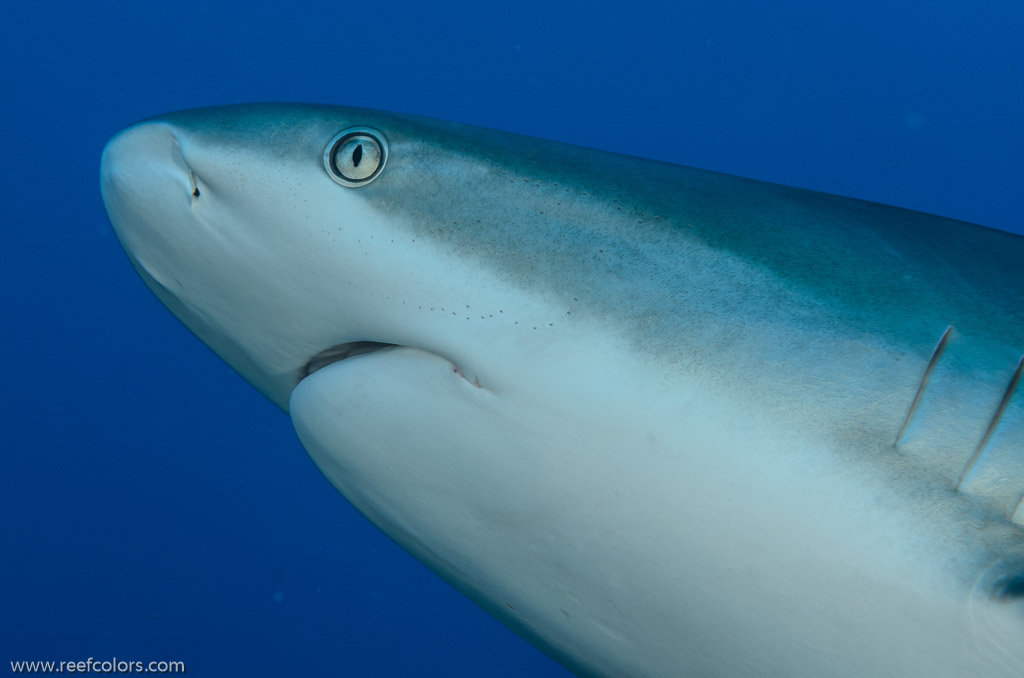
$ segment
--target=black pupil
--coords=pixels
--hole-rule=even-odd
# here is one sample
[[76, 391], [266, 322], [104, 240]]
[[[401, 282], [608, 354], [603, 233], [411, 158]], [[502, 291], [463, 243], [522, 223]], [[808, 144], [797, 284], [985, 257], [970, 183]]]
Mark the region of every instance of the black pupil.
[[352, 156], [353, 167], [358, 167], [361, 161], [363, 153], [362, 144], [358, 144], [353, 151]]

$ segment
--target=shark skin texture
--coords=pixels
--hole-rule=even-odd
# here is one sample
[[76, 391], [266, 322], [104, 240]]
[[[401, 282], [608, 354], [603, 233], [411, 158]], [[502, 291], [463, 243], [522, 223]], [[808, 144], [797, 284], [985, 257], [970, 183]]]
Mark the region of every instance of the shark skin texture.
[[417, 559], [523, 637], [581, 676], [1024, 676], [1024, 389], [1020, 386], [1024, 348], [1024, 238], [1001, 231], [883, 205], [447, 122], [366, 109], [298, 104], [246, 104], [172, 113], [140, 122], [112, 138], [103, 154], [100, 185], [111, 222], [134, 267], [162, 303], [244, 378], [289, 414], [311, 458], [350, 503]]

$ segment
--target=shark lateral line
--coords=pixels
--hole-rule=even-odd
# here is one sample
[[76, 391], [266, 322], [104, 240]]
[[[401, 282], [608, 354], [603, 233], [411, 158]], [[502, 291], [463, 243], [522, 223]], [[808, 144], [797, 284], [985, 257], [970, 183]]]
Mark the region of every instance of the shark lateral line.
[[426, 566], [536, 646], [582, 676], [945, 676], [1024, 676], [1024, 399], [1020, 385], [1024, 344], [1024, 237], [882, 205], [446, 122], [365, 109], [293, 104], [251, 104], [172, 113], [141, 122], [113, 137], [103, 153], [100, 184], [111, 222], [134, 268], [163, 304], [241, 375], [287, 413], [311, 458], [350, 503]]

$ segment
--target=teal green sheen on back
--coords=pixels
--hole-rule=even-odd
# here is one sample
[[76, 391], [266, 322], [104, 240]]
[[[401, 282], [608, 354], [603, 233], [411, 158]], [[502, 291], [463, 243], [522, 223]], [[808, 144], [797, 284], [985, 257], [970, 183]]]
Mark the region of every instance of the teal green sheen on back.
[[[141, 122], [112, 139], [103, 155], [102, 186], [111, 221], [141, 277], [173, 312], [252, 384], [289, 413], [308, 452], [344, 496], [404, 548], [509, 626], [579, 674], [618, 676], [1019, 676], [1024, 672], [1024, 390], [1020, 383], [1024, 353], [1024, 237], [888, 206], [462, 125], [365, 109], [289, 104], [254, 104], [179, 112]], [[330, 177], [328, 142], [350, 127], [386, 141], [386, 164], [365, 186], [343, 186]]]

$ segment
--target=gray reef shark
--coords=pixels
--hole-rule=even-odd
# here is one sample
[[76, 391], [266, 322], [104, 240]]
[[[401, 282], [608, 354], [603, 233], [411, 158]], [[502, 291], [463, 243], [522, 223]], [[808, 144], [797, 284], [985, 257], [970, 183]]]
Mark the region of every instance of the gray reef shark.
[[1024, 237], [893, 207], [457, 124], [364, 109], [292, 104], [253, 104], [173, 113], [143, 121], [114, 136], [103, 153], [102, 194], [116, 233], [142, 279], [175, 315], [241, 375], [291, 416], [302, 443], [324, 474], [359, 511], [439, 576], [570, 670], [583, 675], [737, 677], [1024, 676], [1024, 311]]

